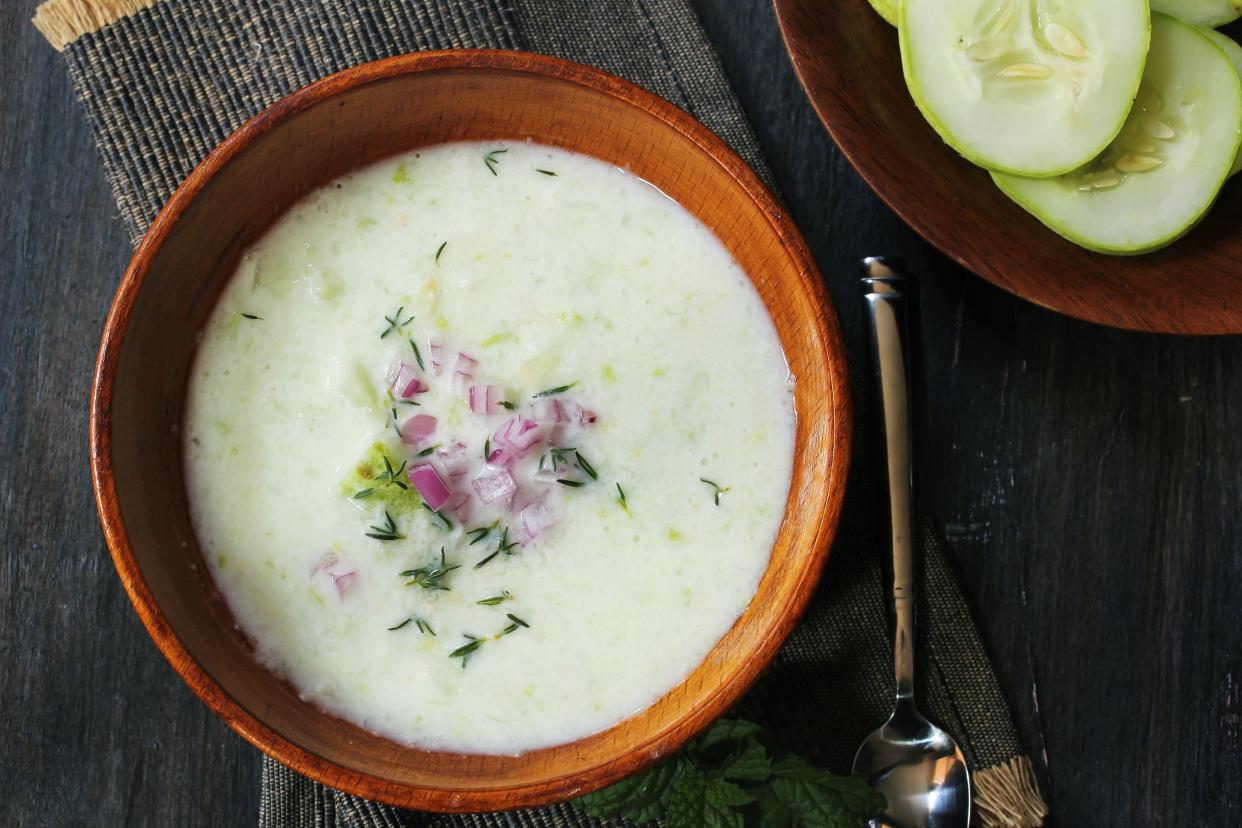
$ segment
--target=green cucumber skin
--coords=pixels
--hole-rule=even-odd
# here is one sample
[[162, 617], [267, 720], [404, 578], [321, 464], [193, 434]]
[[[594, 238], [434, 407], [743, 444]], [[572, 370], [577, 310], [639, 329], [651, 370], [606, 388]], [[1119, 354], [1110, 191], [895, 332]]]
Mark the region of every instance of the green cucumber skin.
[[[1198, 213], [1193, 216], [1183, 225], [1165, 236], [1138, 247], [1117, 248], [1099, 244], [1064, 227], [1048, 216], [1047, 212], [1008, 186], [1008, 182], [995, 172], [990, 173], [993, 181], [1004, 194], [1051, 230], [1074, 244], [1097, 253], [1118, 256], [1132, 256], [1153, 252], [1168, 246], [1186, 235], [1209, 213], [1230, 175], [1226, 169], [1221, 175], [1215, 194]], [[1177, 25], [1195, 32], [1206, 39], [1228, 59], [1228, 55], [1212, 38], [1198, 27], [1167, 15], [1156, 13], [1158, 17], [1164, 18]], [[1240, 127], [1234, 139], [1234, 158], [1242, 147], [1242, 127]], [[1239, 108], [1242, 109], [1242, 76], [1234, 88]]]
[[[945, 127], [922, 98], [914, 74], [910, 54], [907, 18], [909, 5], [900, 1], [897, 10], [899, 40], [903, 73], [906, 85], [917, 108], [945, 144], [971, 163], [991, 172], [998, 172], [1027, 178], [1048, 179], [1067, 174], [1079, 168], [1081, 163], [1048, 171], [1042, 170], [1034, 172], [990, 163], [959, 147], [951, 132]], [[1098, 146], [1090, 157], [1094, 157], [1104, 151], [1117, 136], [1125, 124], [1128, 114], [1120, 119], [1115, 128], [1103, 143]], [[1151, 16], [1149, 12], [1146, 22], [1144, 52], [1150, 48], [1151, 26]], [[1129, 98], [1133, 99], [1137, 94], [1143, 75], [1141, 70], [1133, 83]]]
[[1150, 4], [1153, 11], [1175, 17], [1185, 22], [1204, 27], [1213, 28], [1227, 24], [1242, 16], [1242, 2], [1238, 0], [1216, 0], [1211, 4], [1215, 9], [1205, 11], [1195, 8], [1204, 5], [1193, 0], [1151, 0]]
[[[1242, 78], [1242, 46], [1228, 37], [1213, 29], [1202, 27], [1201, 31], [1206, 35], [1224, 51]], [[1242, 171], [1242, 148], [1240, 150], [1230, 174], [1231, 177]]]

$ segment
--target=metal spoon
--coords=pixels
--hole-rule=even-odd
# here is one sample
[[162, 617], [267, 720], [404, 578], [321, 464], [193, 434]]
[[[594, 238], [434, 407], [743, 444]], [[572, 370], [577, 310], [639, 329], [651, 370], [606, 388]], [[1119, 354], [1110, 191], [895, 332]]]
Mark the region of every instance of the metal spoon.
[[912, 543], [910, 434], [903, 279], [889, 262], [880, 258], [866, 258], [863, 263], [872, 331], [874, 374], [881, 406], [890, 500], [894, 578], [896, 706], [891, 718], [864, 741], [854, 759], [853, 770], [887, 797], [887, 810], [871, 824], [899, 828], [963, 828], [969, 824], [971, 805], [969, 772], [960, 749], [949, 735], [926, 720], [918, 710], [914, 697], [914, 568]]

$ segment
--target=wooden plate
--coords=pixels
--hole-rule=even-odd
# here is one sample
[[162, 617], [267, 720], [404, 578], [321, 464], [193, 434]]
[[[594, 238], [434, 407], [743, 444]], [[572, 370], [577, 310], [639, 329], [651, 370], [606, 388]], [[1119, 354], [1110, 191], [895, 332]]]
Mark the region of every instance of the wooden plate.
[[[845, 486], [850, 427], [844, 355], [837, 322], [806, 244], [768, 190], [723, 142], [681, 110], [627, 82], [592, 69], [552, 58], [506, 52], [456, 51], [396, 57], [337, 74], [287, 97], [246, 124], [211, 154], [177, 190], [145, 236], [122, 281], [106, 324], [97, 363], [91, 415], [91, 459], [97, 502], [109, 548], [128, 595], [158, 647], [196, 694], [242, 736], [282, 762], [332, 787], [401, 806], [447, 811], [501, 810], [562, 800], [601, 787], [665, 757], [730, 707], [770, 661], [800, 615], [816, 583], [838, 520]], [[796, 384], [797, 431], [792, 490], [768, 568], [748, 609], [697, 669], [656, 704], [611, 728], [570, 744], [515, 756], [471, 755], [412, 749], [356, 727], [300, 699], [295, 689], [260, 666], [215, 588], [192, 532], [183, 476], [180, 424], [196, 338], [241, 253], [300, 197], [351, 169], [416, 147], [465, 140], [529, 139], [593, 155], [647, 179], [699, 217], [728, 247], [755, 283], [779, 332]]]
[[1008, 200], [992, 183], [987, 173], [961, 158], [941, 141], [913, 104], [902, 75], [896, 30], [879, 17], [864, 0], [774, 0], [780, 28], [796, 71], [812, 103], [842, 153], [877, 194], [914, 229], [952, 259], [996, 285], [1036, 304], [1085, 320], [1136, 330], [1190, 334], [1242, 333], [1242, 180], [1231, 181], [1204, 222], [1168, 249], [1138, 257], [1113, 257], [1089, 252], [1067, 242]]

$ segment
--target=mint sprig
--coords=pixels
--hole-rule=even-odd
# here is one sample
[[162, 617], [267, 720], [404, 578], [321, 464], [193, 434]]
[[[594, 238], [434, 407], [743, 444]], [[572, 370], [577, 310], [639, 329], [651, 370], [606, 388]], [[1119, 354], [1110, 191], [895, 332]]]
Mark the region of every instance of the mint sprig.
[[753, 825], [768, 828], [858, 828], [885, 809], [885, 798], [856, 776], [839, 776], [812, 766], [801, 758], [776, 747], [771, 736], [758, 724], [738, 719], [720, 720], [671, 759], [610, 787], [575, 800], [575, 804], [594, 816], [602, 818], [624, 817], [639, 824], [664, 818], [668, 828], [742, 828]]

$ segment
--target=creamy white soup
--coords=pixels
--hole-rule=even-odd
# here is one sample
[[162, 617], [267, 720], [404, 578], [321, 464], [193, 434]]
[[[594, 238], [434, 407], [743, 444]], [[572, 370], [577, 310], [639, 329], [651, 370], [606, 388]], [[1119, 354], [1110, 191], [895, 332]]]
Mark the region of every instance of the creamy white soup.
[[338, 180], [299, 203], [246, 254], [206, 326], [190, 384], [185, 428], [188, 487], [197, 537], [220, 590], [263, 663], [324, 709], [395, 740], [431, 749], [510, 754], [567, 742], [606, 728], [652, 704], [693, 670], [745, 609], [767, 564], [788, 493], [794, 438], [792, 383], [774, 328], [749, 280], [716, 238], [689, 213], [637, 176], [587, 157], [530, 143], [450, 144], [388, 160]]

